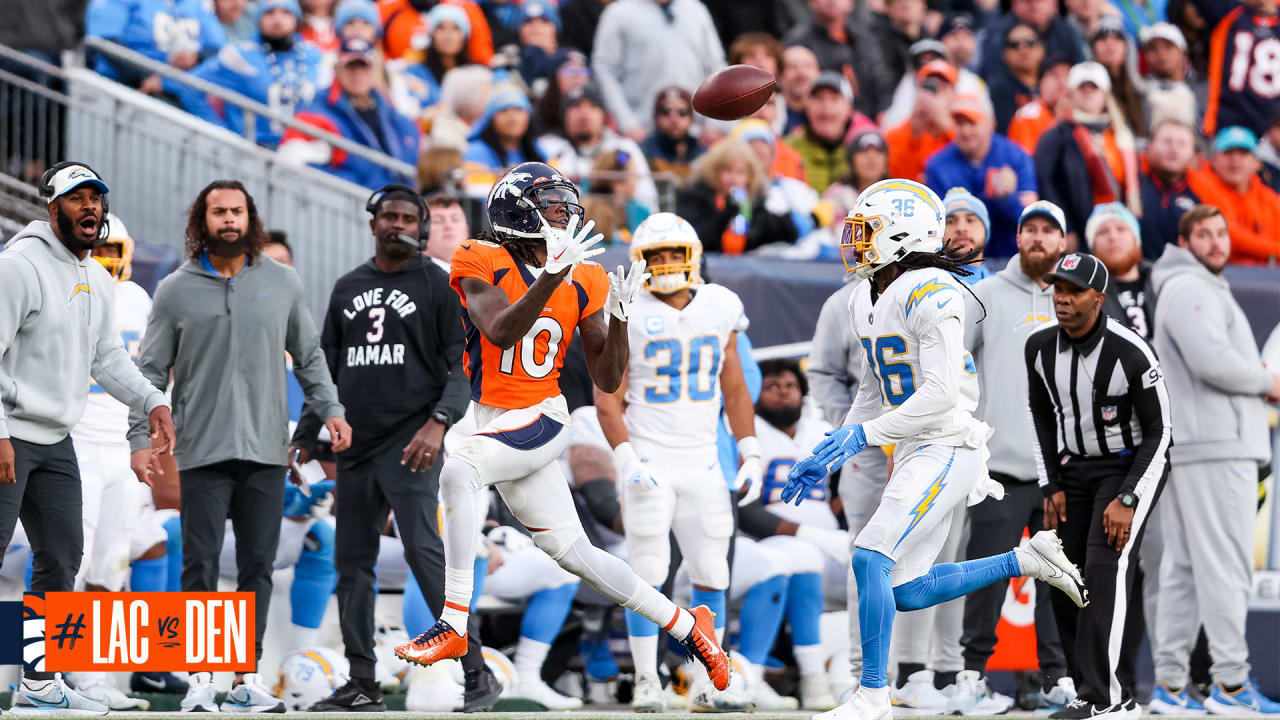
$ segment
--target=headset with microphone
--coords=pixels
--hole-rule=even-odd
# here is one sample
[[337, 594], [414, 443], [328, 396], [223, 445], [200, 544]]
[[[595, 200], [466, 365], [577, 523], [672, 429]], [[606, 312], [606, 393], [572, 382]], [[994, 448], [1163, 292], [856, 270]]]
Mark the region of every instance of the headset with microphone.
[[[38, 191], [46, 203], [52, 203], [55, 199], [54, 195], [53, 180], [58, 172], [69, 167], [82, 167], [100, 180], [100, 175], [85, 163], [74, 161], [60, 161], [45, 171], [40, 180]], [[102, 193], [102, 215], [99, 225], [97, 237], [93, 244], [94, 249], [101, 246], [110, 238], [109, 221], [109, 205], [107, 193]]]
[[420, 211], [419, 236], [416, 242], [403, 233], [397, 233], [395, 239], [415, 247], [422, 253], [427, 249], [428, 239], [430, 228], [430, 215], [428, 206], [416, 190], [402, 184], [388, 184], [373, 192], [367, 201], [365, 208], [368, 213], [375, 216], [381, 204], [387, 195], [394, 192], [408, 195], [412, 202], [416, 204]]

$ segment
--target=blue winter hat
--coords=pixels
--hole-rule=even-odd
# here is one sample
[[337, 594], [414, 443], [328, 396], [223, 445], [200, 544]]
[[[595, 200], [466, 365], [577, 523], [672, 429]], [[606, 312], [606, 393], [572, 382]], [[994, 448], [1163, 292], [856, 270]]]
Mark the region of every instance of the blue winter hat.
[[983, 201], [963, 187], [956, 187], [948, 190], [944, 198], [944, 203], [946, 216], [961, 211], [967, 211], [977, 216], [982, 223], [988, 239], [990, 238], [991, 230], [989, 212]]
[[429, 28], [432, 32], [440, 22], [450, 21], [460, 28], [464, 36], [469, 38], [471, 34], [471, 25], [465, 11], [460, 7], [455, 5], [437, 4], [427, 15]]
[[562, 29], [558, 10], [555, 5], [547, 0], [523, 0], [520, 6], [519, 24], [522, 25], [529, 20], [539, 18], [544, 19], [552, 23], [558, 32]]
[[335, 9], [334, 30], [339, 36], [347, 24], [354, 20], [362, 20], [366, 21], [377, 29], [379, 38], [382, 34], [382, 25], [378, 11], [374, 3], [369, 0], [345, 0]]
[[1095, 237], [1102, 224], [1110, 220], [1120, 220], [1130, 229], [1136, 242], [1141, 243], [1141, 234], [1138, 219], [1124, 204], [1117, 202], [1111, 202], [1098, 205], [1094, 207], [1087, 221], [1085, 229], [1085, 237], [1088, 249], [1092, 249]]
[[268, 12], [275, 9], [284, 9], [290, 12], [299, 23], [302, 19], [302, 11], [300, 6], [298, 0], [259, 0], [255, 22], [260, 23], [263, 16]]
[[532, 107], [529, 98], [519, 89], [509, 85], [503, 85], [494, 90], [490, 97], [483, 115], [472, 127], [468, 139], [475, 139], [487, 128], [494, 115], [506, 109], [520, 109], [532, 115]]

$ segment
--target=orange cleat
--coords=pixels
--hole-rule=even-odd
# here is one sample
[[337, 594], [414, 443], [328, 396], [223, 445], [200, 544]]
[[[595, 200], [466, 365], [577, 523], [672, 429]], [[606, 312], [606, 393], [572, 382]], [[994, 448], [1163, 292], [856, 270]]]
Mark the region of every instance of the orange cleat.
[[440, 620], [428, 630], [407, 643], [397, 646], [394, 651], [396, 656], [407, 661], [424, 667], [439, 661], [463, 656], [468, 648], [468, 642], [465, 634], [459, 635], [448, 622]]
[[690, 610], [695, 620], [695, 624], [689, 635], [681, 641], [688, 653], [703, 664], [716, 690], [725, 690], [730, 681], [730, 660], [717, 641], [713, 623], [714, 613], [704, 604]]

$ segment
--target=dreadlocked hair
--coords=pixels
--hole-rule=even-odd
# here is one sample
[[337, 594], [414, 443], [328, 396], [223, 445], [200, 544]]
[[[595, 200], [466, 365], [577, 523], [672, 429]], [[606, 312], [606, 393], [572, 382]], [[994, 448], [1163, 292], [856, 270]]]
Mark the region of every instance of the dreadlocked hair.
[[[960, 278], [969, 277], [975, 274], [965, 266], [979, 259], [982, 250], [974, 249], [959, 254], [948, 243], [939, 252], [911, 252], [895, 263], [903, 272], [916, 269], [935, 268], [943, 270]], [[973, 296], [983, 311], [983, 320], [987, 313], [985, 306], [966, 282], [960, 284]]]
[[486, 228], [477, 234], [476, 240], [500, 245], [508, 251], [514, 259], [522, 263], [535, 267], [539, 265], [531, 242], [521, 238], [501, 238]]

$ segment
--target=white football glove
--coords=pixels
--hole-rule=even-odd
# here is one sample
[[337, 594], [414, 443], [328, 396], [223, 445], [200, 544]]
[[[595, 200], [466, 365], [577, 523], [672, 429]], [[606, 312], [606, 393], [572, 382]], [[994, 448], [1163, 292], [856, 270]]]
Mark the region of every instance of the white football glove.
[[614, 448], [614, 457], [621, 477], [629, 484], [640, 490], [647, 490], [658, 487], [658, 483], [639, 458], [629, 442], [624, 442]]
[[616, 272], [609, 272], [610, 288], [605, 307], [607, 311], [624, 323], [628, 321], [630, 308], [635, 297], [651, 274], [645, 271], [646, 263], [643, 259], [637, 259], [632, 262], [629, 271], [624, 271], [623, 266], [619, 265]]
[[547, 254], [545, 269], [552, 274], [557, 274], [605, 251], [605, 249], [591, 247], [605, 239], [602, 233], [590, 234], [595, 226], [593, 221], [588, 220], [579, 231], [578, 226], [581, 216], [577, 214], [572, 214], [564, 230], [549, 225], [544, 217], [539, 213]]
[[743, 461], [736, 476], [734, 490], [741, 493], [745, 488], [745, 493], [738, 503], [739, 506], [745, 506], [756, 500], [761, 496], [763, 481], [759, 445], [757, 438], [753, 436], [748, 436], [738, 441], [738, 449]]

